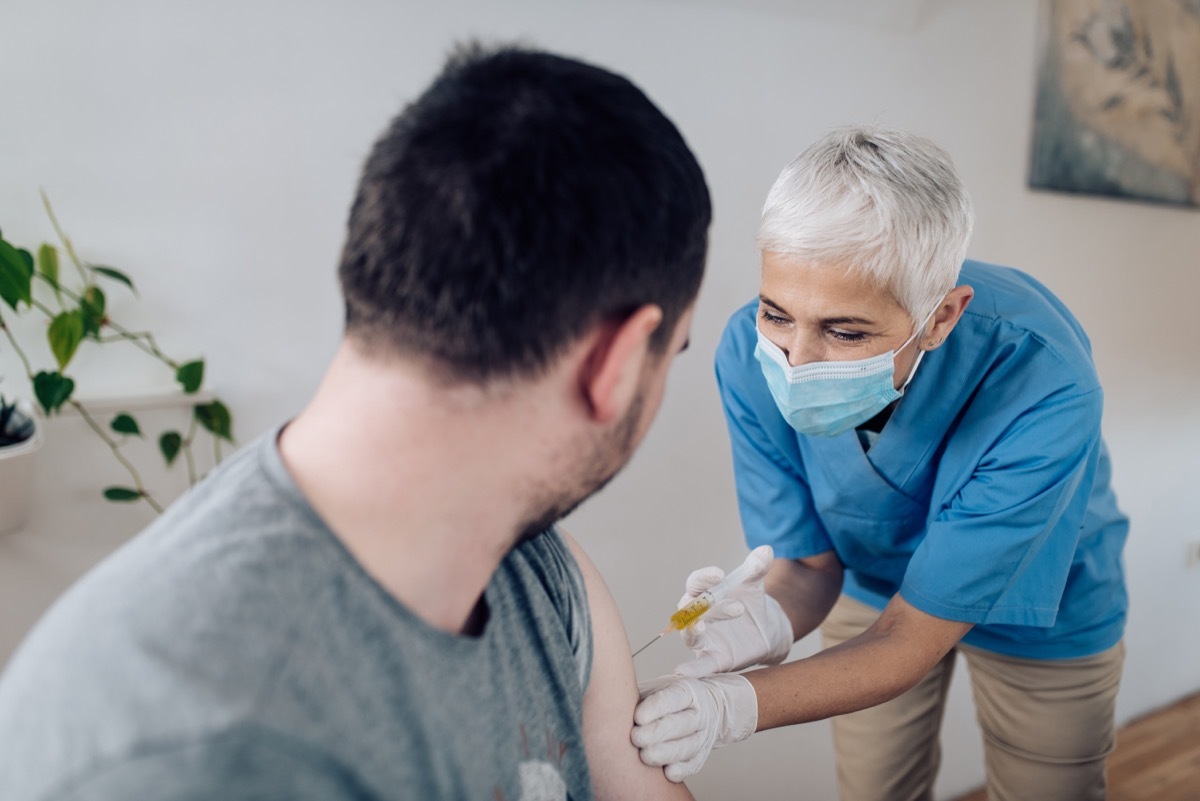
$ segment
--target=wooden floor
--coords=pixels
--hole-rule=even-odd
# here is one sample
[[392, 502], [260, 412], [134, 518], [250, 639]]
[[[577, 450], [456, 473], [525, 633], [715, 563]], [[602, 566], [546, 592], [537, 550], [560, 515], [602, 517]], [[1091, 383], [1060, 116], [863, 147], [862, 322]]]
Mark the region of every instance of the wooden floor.
[[[1109, 801], [1200, 801], [1200, 693], [1130, 723], [1120, 729], [1116, 749], [1108, 764]], [[961, 797], [956, 801], [986, 801], [986, 792], [982, 789]]]

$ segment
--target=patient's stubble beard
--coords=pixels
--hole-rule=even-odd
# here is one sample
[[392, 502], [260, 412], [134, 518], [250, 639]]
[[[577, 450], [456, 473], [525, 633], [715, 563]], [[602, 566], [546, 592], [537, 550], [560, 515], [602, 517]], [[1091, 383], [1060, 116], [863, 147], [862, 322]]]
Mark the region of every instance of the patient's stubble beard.
[[640, 391], [631, 404], [629, 410], [611, 435], [595, 443], [588, 458], [583, 461], [575, 479], [566, 487], [559, 489], [549, 502], [539, 503], [540, 509], [529, 516], [526, 523], [518, 527], [517, 544], [544, 533], [552, 525], [568, 515], [585, 500], [600, 491], [628, 462], [634, 449], [634, 438], [640, 424], [645, 404], [645, 393]]

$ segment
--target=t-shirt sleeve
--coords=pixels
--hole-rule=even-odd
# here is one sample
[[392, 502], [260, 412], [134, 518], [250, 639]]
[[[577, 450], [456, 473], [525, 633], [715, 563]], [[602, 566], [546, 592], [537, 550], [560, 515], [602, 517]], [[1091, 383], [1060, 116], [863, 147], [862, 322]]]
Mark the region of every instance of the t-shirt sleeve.
[[538, 564], [538, 570], [564, 624], [566, 636], [576, 664], [581, 692], [586, 692], [592, 667], [593, 647], [591, 614], [583, 575], [566, 542], [557, 528], [553, 528], [522, 546], [526, 557]]
[[1040, 627], [1053, 627], [1079, 539], [1088, 492], [1080, 492], [1081, 484], [1094, 480], [1103, 398], [1098, 388], [1084, 393], [1065, 391], [1049, 395], [1017, 416], [986, 451], [964, 484], [933, 518], [925, 538], [912, 557], [900, 593], [911, 604], [934, 616], [978, 624], [1005, 624]]
[[736, 312], [726, 328], [715, 357], [716, 377], [729, 434], [739, 510], [746, 541], [750, 548], [770, 544], [779, 558], [801, 558], [832, 550], [832, 542], [817, 518], [808, 484], [804, 476], [795, 433], [778, 412], [754, 356], [754, 309], [752, 304]]
[[148, 801], [373, 801], [377, 797], [329, 755], [281, 736], [259, 732], [251, 734], [243, 731], [191, 743], [144, 748], [134, 755], [97, 765], [45, 797], [43, 801], [128, 801], [133, 798]]

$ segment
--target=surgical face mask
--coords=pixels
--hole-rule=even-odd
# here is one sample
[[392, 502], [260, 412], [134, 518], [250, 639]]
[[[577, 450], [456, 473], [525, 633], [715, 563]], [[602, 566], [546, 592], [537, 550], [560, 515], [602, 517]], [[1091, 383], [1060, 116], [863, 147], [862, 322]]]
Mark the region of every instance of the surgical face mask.
[[914, 375], [925, 351], [920, 351], [902, 389], [895, 389], [894, 364], [895, 355], [913, 342], [932, 316], [932, 311], [900, 348], [864, 360], [816, 362], [790, 367], [785, 353], [759, 330], [755, 354], [777, 407], [789, 424], [799, 433], [820, 436], [836, 436], [868, 421], [901, 396]]

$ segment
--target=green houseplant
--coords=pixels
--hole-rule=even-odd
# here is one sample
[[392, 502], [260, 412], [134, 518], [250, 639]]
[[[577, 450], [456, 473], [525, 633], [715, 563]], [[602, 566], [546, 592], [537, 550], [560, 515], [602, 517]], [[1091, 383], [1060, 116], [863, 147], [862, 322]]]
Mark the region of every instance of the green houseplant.
[[[196, 395], [203, 384], [205, 360], [176, 361], [161, 351], [150, 332], [134, 332], [109, 316], [106, 289], [138, 294], [132, 278], [123, 271], [81, 259], [57, 219], [45, 194], [42, 199], [59, 244], [42, 243], [34, 252], [8, 242], [0, 232], [0, 333], [21, 361], [41, 414], [51, 416], [68, 406], [74, 409], [109, 449], [128, 474], [130, 483], [103, 487], [103, 497], [115, 502], [144, 502], [160, 513], [164, 506], [151, 491], [122, 449], [147, 437], [137, 419], [129, 412], [120, 412], [103, 422], [76, 395], [76, 383], [67, 370], [82, 346], [133, 348], [171, 371], [183, 394]], [[182, 460], [188, 472], [189, 485], [200, 479], [193, 450], [202, 435], [211, 439], [215, 463], [221, 459], [221, 441], [233, 443], [231, 412], [218, 398], [198, 400], [192, 406], [187, 430], [167, 430], [157, 435], [157, 446], [168, 468]], [[41, 315], [48, 323], [44, 333], [54, 364], [36, 367], [29, 348], [6, 321], [4, 315]], [[66, 259], [62, 265], [59, 246]]]

